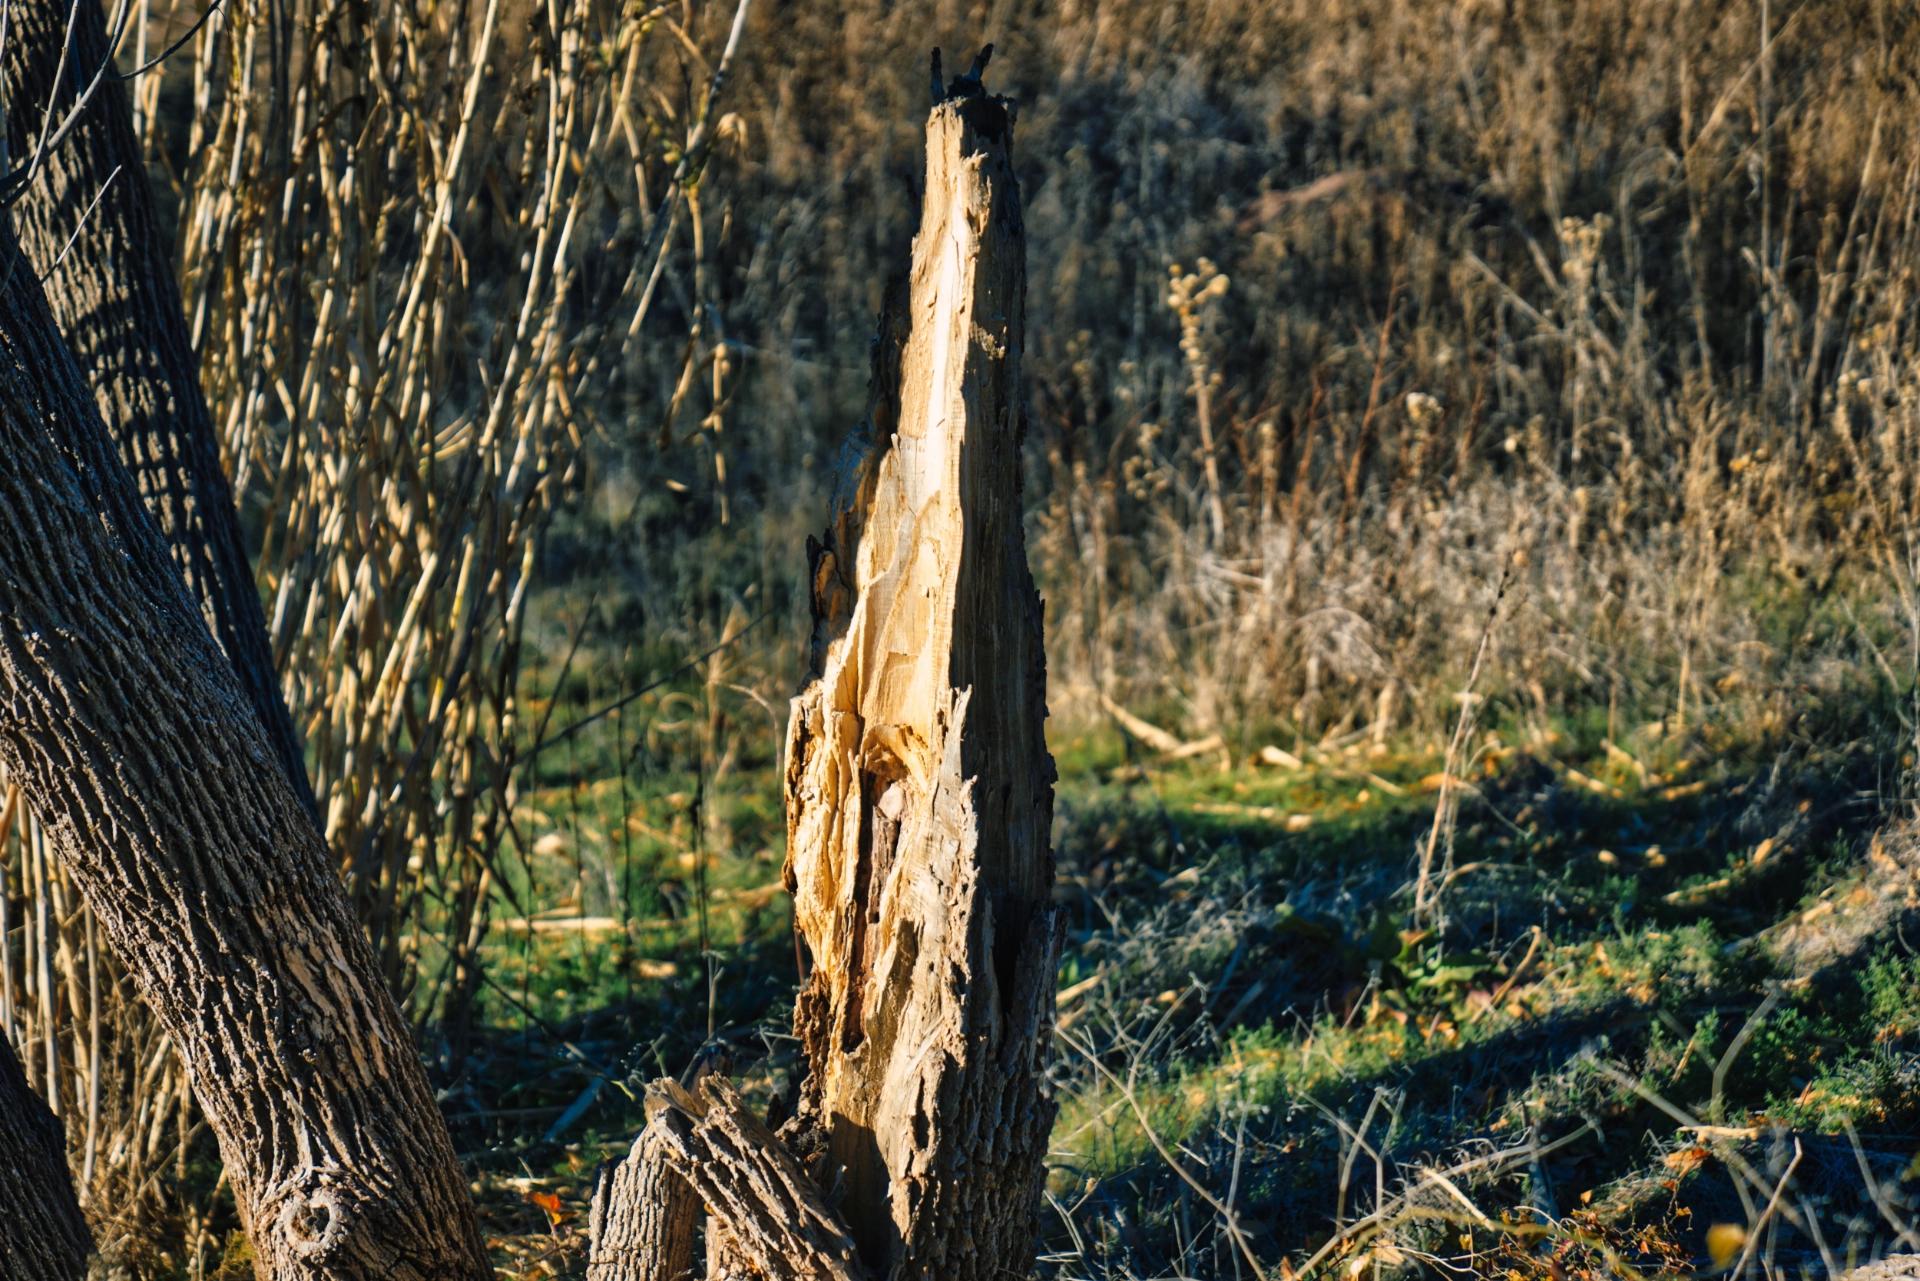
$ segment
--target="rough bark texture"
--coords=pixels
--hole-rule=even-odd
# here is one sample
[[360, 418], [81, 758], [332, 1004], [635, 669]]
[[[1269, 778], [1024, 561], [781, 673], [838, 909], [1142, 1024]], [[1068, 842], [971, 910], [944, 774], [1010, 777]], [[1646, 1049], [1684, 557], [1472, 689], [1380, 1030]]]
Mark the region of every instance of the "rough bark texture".
[[743, 1251], [714, 1217], [709, 1216], [706, 1241], [707, 1253], [707, 1281], [765, 1281], [756, 1276]]
[[30, 1087], [4, 1034], [0, 1034], [0, 1281], [77, 1281], [84, 1276], [92, 1240], [76, 1199], [66, 1161], [61, 1125]]
[[[231, 662], [282, 766], [309, 810], [314, 805], [300, 744], [274, 671], [264, 618], [188, 334], [168, 243], [158, 223], [123, 84], [110, 77], [99, 86], [78, 127], [47, 158], [14, 210], [14, 231], [32, 271], [40, 277], [52, 314], [90, 385], [117, 449], [215, 637]], [[0, 103], [4, 103], [8, 149], [16, 164], [31, 155], [50, 99], [59, 123], [108, 56], [102, 5], [61, 0], [11, 0], [8, 37], [0, 54]], [[64, 76], [55, 79], [73, 15]]]
[[1005, 104], [975, 96], [937, 105], [928, 121], [925, 195], [904, 310], [884, 323], [875, 363], [868, 450], [849, 475], [824, 543], [813, 545], [815, 678], [794, 701], [789, 728], [787, 877], [811, 970], [794, 1016], [809, 1068], [800, 1118], [826, 1137], [821, 1184], [844, 1188], [843, 1212], [873, 1275], [965, 1281], [1023, 1275], [1030, 1269], [1043, 1158], [1055, 1109], [1042, 1076], [1051, 1039], [1056, 938], [1049, 839], [1054, 771], [1046, 746], [1041, 611], [1023, 549], [1020, 477], [1024, 243]]
[[481, 1278], [488, 1273], [462, 1175], [406, 1027], [383, 988], [317, 832], [224, 654], [216, 647], [112, 447], [91, 396], [10, 233], [0, 235], [0, 511], [0, 764], [44, 821], [64, 863], [178, 1049], [220, 1148], [263, 1278]]
[[691, 1092], [666, 1078], [649, 1089], [647, 1107], [649, 1118], [643, 1141], [654, 1142], [664, 1161], [684, 1179], [710, 1209], [750, 1274], [771, 1281], [860, 1281], [864, 1276], [852, 1238], [796, 1157], [757, 1119], [725, 1078], [707, 1077]]
[[684, 1281], [697, 1275], [694, 1240], [702, 1206], [708, 1207], [706, 1277], [766, 1281], [860, 1281], [864, 1277], [851, 1236], [799, 1160], [755, 1116], [723, 1076], [702, 1077], [691, 1091], [666, 1078], [648, 1088], [647, 1124], [624, 1159], [601, 1173], [594, 1190], [589, 1223], [589, 1281]]
[[689, 1281], [694, 1276], [695, 1246], [701, 1204], [695, 1191], [675, 1169], [660, 1135], [649, 1125], [635, 1140], [627, 1157], [602, 1170], [593, 1192], [589, 1221], [588, 1281]]

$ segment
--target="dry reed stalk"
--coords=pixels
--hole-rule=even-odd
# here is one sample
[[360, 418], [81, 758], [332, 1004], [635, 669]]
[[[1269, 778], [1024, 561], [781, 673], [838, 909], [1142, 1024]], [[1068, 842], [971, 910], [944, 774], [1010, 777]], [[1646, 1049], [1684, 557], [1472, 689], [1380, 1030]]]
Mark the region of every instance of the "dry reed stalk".
[[[514, 769], [527, 745], [518, 686], [530, 592], [554, 501], [577, 480], [595, 388], [634, 365], [637, 327], [676, 249], [666, 211], [694, 192], [712, 153], [718, 73], [681, 103], [649, 83], [701, 51], [662, 39], [661, 14], [607, 2], [564, 6], [496, 0], [453, 13], [402, 6], [352, 12], [332, 0], [233, 0], [211, 12], [139, 1], [125, 58], [140, 65], [191, 28], [181, 52], [133, 85], [136, 127], [175, 187], [185, 309], [239, 504], [262, 544], [256, 565], [287, 698], [305, 738], [328, 835], [391, 986], [417, 1018], [459, 1028], [480, 985], [490, 903], [517, 798]], [[87, 1197], [106, 1217], [103, 1247], [156, 1242], [194, 1219], [176, 1201], [196, 1123], [177, 1064], [29, 822], [0, 826], [0, 1019], [67, 1129]], [[610, 286], [591, 263], [644, 236], [655, 245], [652, 277]], [[663, 142], [679, 135], [679, 167], [663, 158]]]

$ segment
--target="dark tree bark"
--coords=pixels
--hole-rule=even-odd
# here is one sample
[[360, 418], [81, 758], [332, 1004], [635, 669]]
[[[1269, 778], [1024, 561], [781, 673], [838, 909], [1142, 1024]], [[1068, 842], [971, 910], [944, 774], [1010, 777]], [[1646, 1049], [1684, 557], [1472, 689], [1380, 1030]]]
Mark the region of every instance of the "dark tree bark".
[[61, 1125], [30, 1087], [5, 1036], [0, 1033], [0, 1281], [79, 1281], [84, 1275], [92, 1240], [76, 1199], [64, 1159], [65, 1151]]
[[489, 1275], [462, 1174], [406, 1026], [383, 987], [320, 837], [227, 658], [214, 643], [109, 440], [89, 390], [9, 232], [0, 233], [0, 546], [0, 765], [41, 817], [65, 866], [184, 1059], [196, 1097], [216, 1137], [264, 1279], [472, 1280]]
[[587, 1281], [692, 1281], [700, 1204], [692, 1187], [676, 1172], [662, 1138], [648, 1127], [634, 1141], [626, 1157], [603, 1168], [593, 1190], [590, 1215]]
[[[124, 86], [110, 75], [98, 87], [77, 128], [52, 150], [14, 209], [14, 231], [69, 347], [87, 378], [113, 441], [217, 641], [230, 660], [282, 767], [309, 809], [315, 808], [302, 750], [275, 673], [261, 606], [188, 334], [167, 238], [159, 225]], [[32, 154], [49, 101], [60, 122], [110, 55], [101, 5], [91, 0], [12, 0], [5, 50], [0, 51], [0, 102], [4, 102], [9, 154], [17, 165]]]

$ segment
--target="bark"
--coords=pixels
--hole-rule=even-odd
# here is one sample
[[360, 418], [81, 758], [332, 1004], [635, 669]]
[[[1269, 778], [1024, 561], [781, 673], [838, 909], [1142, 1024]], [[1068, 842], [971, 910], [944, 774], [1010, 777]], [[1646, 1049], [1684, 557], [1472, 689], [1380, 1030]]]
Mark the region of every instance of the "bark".
[[660, 1136], [649, 1126], [635, 1140], [627, 1157], [602, 1170], [593, 1192], [589, 1222], [588, 1281], [689, 1281], [694, 1275], [694, 1255], [701, 1203], [693, 1189], [676, 1170]]
[[65, 1149], [61, 1125], [30, 1087], [4, 1034], [0, 1034], [0, 1177], [0, 1281], [78, 1281], [84, 1277], [92, 1240], [76, 1199], [64, 1159]]
[[406, 1027], [382, 985], [319, 835], [226, 656], [216, 647], [108, 438], [94, 402], [10, 233], [0, 235], [0, 557], [0, 766], [42, 818], [64, 864], [180, 1053], [221, 1152], [263, 1279], [478, 1279], [488, 1272], [462, 1175]]
[[814, 1182], [787, 1148], [753, 1114], [725, 1078], [708, 1076], [691, 1092], [667, 1078], [648, 1089], [646, 1141], [654, 1143], [667, 1166], [676, 1171], [711, 1209], [748, 1275], [775, 1281], [863, 1281], [853, 1240]]
[[743, 1250], [714, 1216], [709, 1216], [706, 1241], [707, 1255], [707, 1281], [766, 1281], [756, 1275]]
[[1028, 569], [1022, 531], [1020, 365], [1024, 325], [1024, 241], [1005, 104], [983, 96], [943, 102], [928, 118], [925, 197], [904, 311], [885, 320], [875, 362], [867, 453], [848, 477], [825, 542], [813, 545], [814, 678], [794, 701], [789, 729], [787, 878], [810, 971], [794, 1017], [808, 1066], [800, 1117], [826, 1139], [820, 1183], [844, 1187], [843, 1212], [873, 1275], [958, 1281], [1026, 1275], [1031, 1265], [1043, 1161], [1055, 1107], [1045, 1086], [1057, 946], [1049, 839], [1054, 771], [1043, 738], [1045, 703], [1040, 604]]
[[[276, 677], [262, 609], [185, 322], [168, 239], [159, 225], [124, 85], [111, 77], [100, 83], [77, 128], [47, 158], [14, 210], [14, 231], [32, 271], [40, 278], [55, 320], [84, 372], [123, 464], [131, 472], [210, 628], [235, 669], [280, 764], [308, 808], [314, 808], [303, 752]], [[0, 103], [4, 103], [9, 153], [16, 164], [31, 155], [49, 100], [60, 122], [109, 54], [102, 5], [61, 0], [11, 0], [8, 37], [0, 54]], [[66, 44], [66, 72], [55, 79]]]

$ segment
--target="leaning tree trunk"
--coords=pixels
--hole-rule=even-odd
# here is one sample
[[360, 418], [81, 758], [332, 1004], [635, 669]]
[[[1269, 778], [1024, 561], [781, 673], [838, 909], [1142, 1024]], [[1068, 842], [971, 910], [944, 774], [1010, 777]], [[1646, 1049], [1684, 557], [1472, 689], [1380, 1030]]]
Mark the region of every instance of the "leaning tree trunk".
[[301, 746], [278, 684], [260, 603], [183, 314], [168, 241], [158, 222], [124, 86], [112, 73], [102, 6], [92, 0], [10, 0], [8, 35], [0, 52], [0, 95], [11, 162], [21, 165], [33, 155], [50, 102], [57, 126], [102, 67], [108, 67], [75, 129], [45, 158], [13, 209], [15, 234], [33, 272], [40, 277], [55, 320], [90, 384], [111, 437], [220, 645], [233, 665], [280, 765], [309, 809], [314, 805]]
[[0, 235], [0, 553], [0, 765], [42, 818], [66, 867], [180, 1052], [221, 1154], [256, 1255], [256, 1275], [266, 1279], [478, 1279], [488, 1272], [459, 1165], [405, 1024], [383, 987], [318, 833], [224, 654], [216, 647], [112, 447], [85, 383], [11, 234]]
[[81, 1281], [91, 1246], [90, 1234], [76, 1199], [67, 1167], [60, 1123], [30, 1087], [4, 1034], [0, 1034], [0, 1281]]
[[1045, 693], [1041, 608], [1027, 565], [1022, 529], [1020, 364], [1024, 330], [1024, 238], [1004, 103], [979, 95], [937, 105], [928, 123], [925, 192], [904, 318], [882, 334], [871, 423], [872, 445], [813, 560], [816, 677], [794, 701], [789, 732], [787, 877], [810, 970], [794, 1019], [808, 1065], [800, 1115], [825, 1138], [831, 1167], [847, 1189], [842, 1210], [874, 1275], [966, 1281], [1024, 1275], [1031, 1264], [1043, 1162], [1055, 1109], [1043, 1077], [1052, 1031], [1056, 943], [1050, 826], [1054, 769], [1044, 741]]

